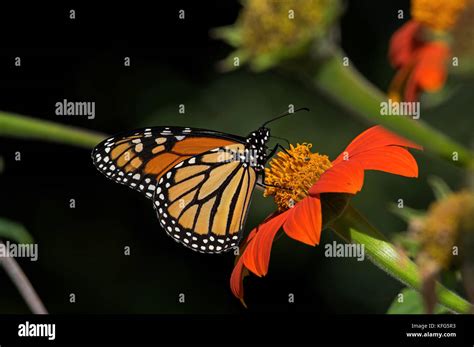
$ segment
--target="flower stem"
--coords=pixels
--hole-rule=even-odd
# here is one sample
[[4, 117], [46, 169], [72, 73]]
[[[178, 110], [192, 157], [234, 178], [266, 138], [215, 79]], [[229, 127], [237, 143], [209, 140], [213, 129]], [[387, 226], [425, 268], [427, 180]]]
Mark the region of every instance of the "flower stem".
[[418, 144], [443, 159], [457, 166], [474, 168], [474, 153], [463, 146], [419, 119], [415, 120], [404, 116], [397, 116], [381, 115], [381, 102], [387, 102], [389, 97], [377, 89], [368, 81], [352, 66], [343, 66], [343, 53], [337, 52], [332, 54], [316, 67], [312, 61], [310, 66], [303, 64], [292, 67], [304, 80], [308, 80], [308, 71], [312, 71], [310, 83], [329, 96], [342, 106], [348, 109], [372, 124], [379, 124]]
[[60, 124], [49, 121], [37, 119], [15, 114], [4, 112], [0, 112], [0, 136], [18, 137], [32, 140], [36, 139], [72, 145], [87, 148], [92, 148], [106, 137], [104, 134], [74, 127]]
[[[333, 222], [330, 227], [339, 236], [347, 242], [362, 244], [368, 257], [373, 263], [392, 276], [401, 282], [419, 291], [421, 290], [422, 282], [420, 274], [417, 265], [406, 256], [398, 250], [373, 226], [354, 208], [349, 204], [342, 216]], [[473, 306], [465, 300], [439, 283], [437, 283], [437, 298], [440, 304], [457, 313], [467, 313], [472, 312]]]
[[48, 313], [45, 307], [40, 298], [27, 277], [19, 265], [13, 257], [7, 256], [0, 258], [0, 263], [4, 268], [6, 272], [9, 276], [26, 302], [32, 313], [37, 314], [46, 314]]

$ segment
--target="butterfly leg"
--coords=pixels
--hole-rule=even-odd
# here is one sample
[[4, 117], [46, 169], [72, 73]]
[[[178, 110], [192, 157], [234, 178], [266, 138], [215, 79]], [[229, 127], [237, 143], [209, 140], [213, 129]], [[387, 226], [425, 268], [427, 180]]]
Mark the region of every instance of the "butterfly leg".
[[281, 144], [277, 144], [278, 148], [279, 148], [285, 152], [285, 153], [291, 157], [293, 156], [288, 152], [286, 148], [284, 148]]
[[278, 144], [275, 145], [267, 156], [267, 159], [273, 157], [278, 149], [280, 149], [286, 153], [287, 155], [292, 156], [282, 145], [278, 143]]
[[284, 187], [275, 185], [267, 184], [265, 182], [265, 174], [263, 171], [261, 178], [261, 183], [259, 180], [256, 184], [259, 186], [264, 188], [269, 187], [285, 190], [291, 190], [291, 189]]
[[257, 185], [264, 188], [269, 187], [271, 187], [284, 190], [292, 190], [288, 188], [275, 185], [272, 185], [264, 183], [257, 183]]
[[275, 154], [279, 147], [278, 148], [278, 144], [274, 146], [272, 150], [271, 150], [269, 154], [267, 154], [267, 160], [275, 155]]

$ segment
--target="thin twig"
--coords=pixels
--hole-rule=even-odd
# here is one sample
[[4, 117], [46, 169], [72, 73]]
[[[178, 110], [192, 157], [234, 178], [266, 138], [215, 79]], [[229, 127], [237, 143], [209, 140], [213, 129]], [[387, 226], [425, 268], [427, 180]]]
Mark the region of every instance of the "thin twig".
[[[0, 264], [2, 265], [22, 296], [32, 313], [37, 314], [48, 314], [48, 313], [44, 305], [26, 275], [23, 271], [20, 266], [14, 258], [7, 255], [4, 257], [0, 257]], [[1, 245], [4, 243], [0, 241]]]

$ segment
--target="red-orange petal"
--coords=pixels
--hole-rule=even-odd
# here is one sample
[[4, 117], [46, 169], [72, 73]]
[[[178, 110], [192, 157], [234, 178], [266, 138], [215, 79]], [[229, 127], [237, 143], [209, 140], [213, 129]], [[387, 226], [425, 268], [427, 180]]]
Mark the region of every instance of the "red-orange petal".
[[404, 148], [396, 146], [386, 146], [379, 148], [373, 149], [369, 151], [358, 154], [353, 160], [357, 160], [365, 170], [375, 170], [387, 172], [393, 174], [409, 177], [418, 177], [418, 166], [416, 161], [410, 152]]
[[415, 57], [413, 58], [414, 66], [409, 77], [406, 82], [404, 100], [410, 102], [417, 101], [419, 97], [420, 92], [424, 91], [435, 92], [443, 87], [447, 78], [447, 61], [451, 53], [447, 44], [440, 42], [427, 43], [422, 46], [417, 52]]
[[233, 294], [243, 302], [244, 292], [243, 284], [244, 270], [245, 270], [243, 261], [242, 257], [240, 257], [235, 265], [230, 278], [230, 287]]
[[439, 42], [427, 44], [418, 52], [417, 57], [418, 63], [414, 72], [415, 76], [414, 77], [420, 86], [421, 89], [428, 91], [438, 91], [445, 83], [447, 76], [446, 66], [450, 53], [449, 47], [445, 43]]
[[[242, 256], [239, 256], [232, 272], [230, 280], [230, 285], [232, 293], [238, 298], [239, 298], [243, 305], [246, 306], [244, 299], [244, 289], [243, 282], [244, 278], [249, 274], [248, 269], [246, 269], [244, 265]], [[254, 238], [256, 234], [257, 228], [254, 228], [249, 234], [245, 240], [240, 248], [241, 252], [244, 252], [250, 241]]]
[[364, 171], [358, 160], [343, 160], [336, 163], [332, 167], [322, 174], [318, 181], [313, 185], [309, 191], [310, 196], [314, 197], [321, 193], [344, 193], [355, 194], [361, 190], [364, 180]]
[[417, 36], [421, 28], [421, 24], [413, 20], [410, 20], [399, 28], [392, 36], [389, 46], [389, 59], [391, 63], [394, 67], [402, 66], [408, 64], [416, 50], [420, 44], [419, 40], [417, 40]]
[[267, 274], [272, 244], [275, 236], [288, 216], [288, 210], [268, 220], [259, 226], [255, 235], [252, 240], [250, 240], [242, 256], [243, 262], [246, 268], [248, 269], [258, 276], [263, 276]]
[[313, 246], [319, 244], [322, 225], [321, 204], [319, 196], [312, 197], [308, 196], [296, 204], [289, 212], [288, 217], [283, 226], [285, 232], [289, 237], [306, 244]]
[[333, 163], [337, 163], [349, 159], [354, 159], [359, 154], [377, 148], [388, 146], [398, 146], [422, 149], [422, 147], [404, 138], [385, 129], [382, 126], [378, 125], [370, 128], [358, 135], [346, 148], [344, 152], [339, 155]]

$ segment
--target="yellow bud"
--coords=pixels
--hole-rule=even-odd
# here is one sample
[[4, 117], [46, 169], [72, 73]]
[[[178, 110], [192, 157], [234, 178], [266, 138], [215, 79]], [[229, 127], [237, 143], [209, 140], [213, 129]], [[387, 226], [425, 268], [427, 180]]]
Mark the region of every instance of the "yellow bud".
[[462, 191], [452, 194], [442, 200], [437, 201], [432, 204], [428, 210], [423, 228], [421, 229], [420, 238], [422, 249], [422, 258], [429, 258], [441, 268], [446, 268], [451, 264], [453, 257], [453, 247], [460, 247], [460, 242], [462, 234], [466, 232], [473, 232], [474, 228], [474, 193], [467, 191]]

